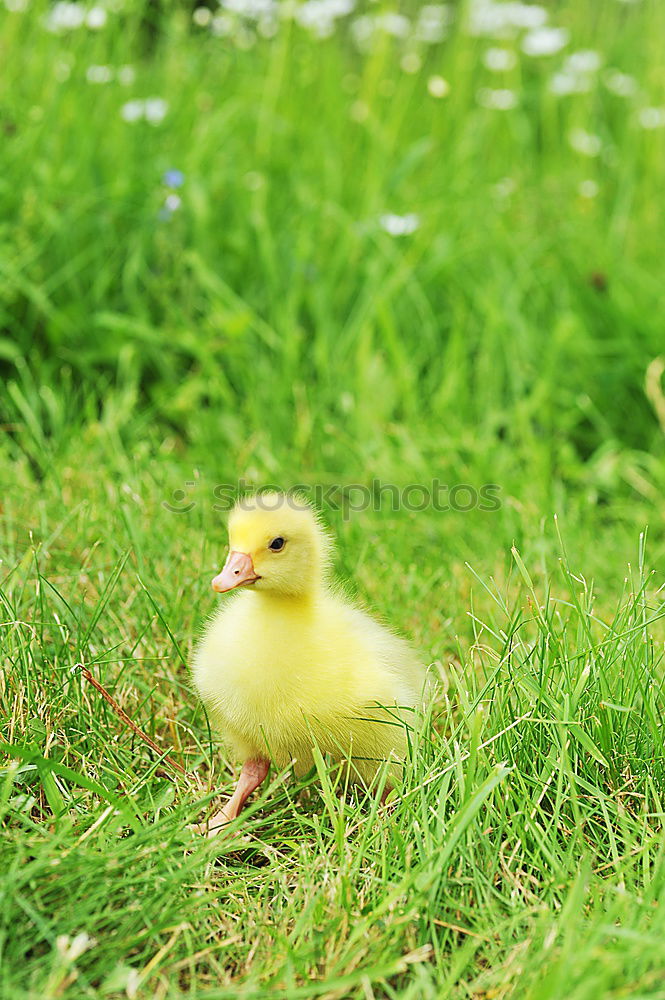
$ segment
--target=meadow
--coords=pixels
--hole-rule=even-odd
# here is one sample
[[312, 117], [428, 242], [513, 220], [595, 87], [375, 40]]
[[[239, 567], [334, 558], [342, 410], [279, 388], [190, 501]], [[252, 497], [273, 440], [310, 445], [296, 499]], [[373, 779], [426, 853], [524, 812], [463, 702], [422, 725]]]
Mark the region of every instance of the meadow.
[[[353, 0], [229, 0], [215, 9], [170, 2], [0, 0], [0, 371], [0, 996], [9, 1000], [104, 998], [327, 998], [431, 1000], [665, 998], [664, 503], [665, 411], [661, 213], [665, 151], [665, 6], [655, 0], [355, 4]], [[195, 638], [218, 600], [209, 583], [225, 558], [225, 500], [241, 487], [269, 484], [322, 490], [322, 514], [338, 541], [334, 567], [350, 594], [413, 640], [441, 684], [412, 746], [403, 784], [389, 809], [372, 793], [338, 786], [324, 763], [303, 781], [274, 772], [231, 835], [205, 842], [187, 828], [232, 787], [233, 769], [193, 692], [187, 665]], [[87, 670], [159, 749], [155, 751], [103, 698], [81, 670]], [[418, 502], [438, 482], [444, 503]], [[489, 486], [498, 503], [470, 502]]]

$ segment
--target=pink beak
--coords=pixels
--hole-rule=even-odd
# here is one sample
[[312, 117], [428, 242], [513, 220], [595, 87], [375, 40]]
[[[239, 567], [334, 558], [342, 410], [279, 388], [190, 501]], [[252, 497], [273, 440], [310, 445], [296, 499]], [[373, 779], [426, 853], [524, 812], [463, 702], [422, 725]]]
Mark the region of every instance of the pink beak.
[[254, 582], [260, 578], [256, 573], [250, 555], [232, 550], [229, 554], [222, 570], [212, 581], [212, 587], [216, 592], [225, 593], [237, 587]]

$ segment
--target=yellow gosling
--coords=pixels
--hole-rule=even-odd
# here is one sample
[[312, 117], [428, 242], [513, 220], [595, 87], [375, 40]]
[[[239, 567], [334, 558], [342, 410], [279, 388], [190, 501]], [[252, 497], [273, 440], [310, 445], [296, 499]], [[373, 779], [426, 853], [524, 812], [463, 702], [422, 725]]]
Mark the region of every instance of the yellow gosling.
[[393, 775], [406, 753], [406, 729], [423, 697], [426, 672], [408, 643], [352, 604], [328, 584], [331, 542], [313, 510], [302, 499], [286, 494], [269, 493], [240, 501], [229, 517], [230, 552], [221, 573], [212, 581], [217, 592], [241, 591], [214, 616], [196, 650], [192, 666], [195, 685], [222, 737], [243, 765], [235, 792], [224, 808], [207, 823], [210, 834], [238, 816], [248, 797], [265, 780], [271, 760], [280, 770], [293, 762], [296, 775], [304, 774], [313, 766], [313, 744], [339, 762], [350, 761], [350, 779], [369, 785], [384, 761], [391, 762]]

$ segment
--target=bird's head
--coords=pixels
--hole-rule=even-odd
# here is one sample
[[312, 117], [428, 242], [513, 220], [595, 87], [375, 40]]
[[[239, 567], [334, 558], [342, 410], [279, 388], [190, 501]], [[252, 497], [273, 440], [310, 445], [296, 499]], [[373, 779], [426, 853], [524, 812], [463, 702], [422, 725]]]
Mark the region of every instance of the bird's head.
[[272, 492], [259, 494], [239, 501], [231, 513], [229, 520], [229, 554], [222, 570], [212, 581], [213, 589], [221, 593], [243, 586], [283, 596], [304, 597], [315, 592], [321, 581], [329, 563], [330, 541], [316, 514], [301, 496]]

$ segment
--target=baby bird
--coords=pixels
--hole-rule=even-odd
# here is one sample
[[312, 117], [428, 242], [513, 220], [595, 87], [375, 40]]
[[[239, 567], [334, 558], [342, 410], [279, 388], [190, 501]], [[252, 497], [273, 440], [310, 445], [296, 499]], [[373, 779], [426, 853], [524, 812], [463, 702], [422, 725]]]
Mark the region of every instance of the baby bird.
[[225, 807], [208, 822], [209, 833], [237, 817], [250, 794], [265, 780], [271, 760], [280, 769], [293, 763], [296, 775], [305, 774], [313, 765], [312, 745], [349, 767], [351, 780], [369, 785], [383, 761], [393, 762], [388, 773], [396, 774], [407, 749], [407, 727], [423, 697], [426, 672], [407, 642], [351, 604], [328, 583], [331, 549], [329, 538], [313, 510], [301, 499], [290, 494], [266, 493], [239, 501], [229, 518], [229, 555], [221, 572], [211, 582], [218, 593], [239, 589], [240, 593], [222, 606], [209, 625], [196, 650], [192, 666], [194, 682], [214, 723], [243, 766], [235, 791]]

